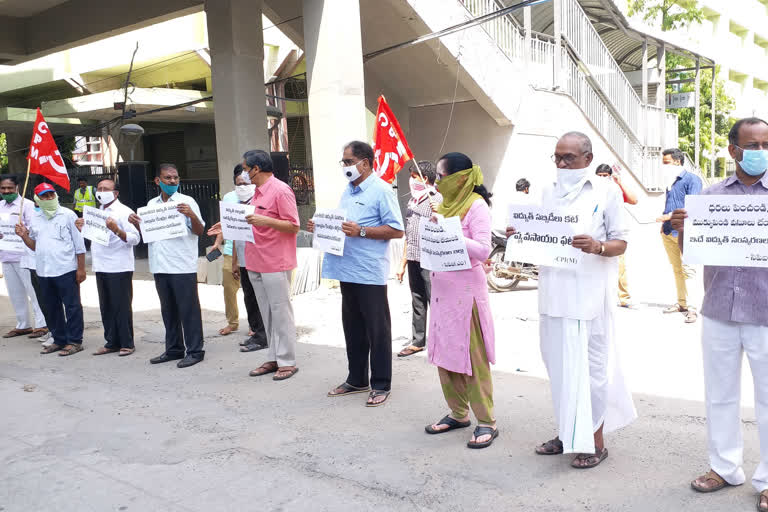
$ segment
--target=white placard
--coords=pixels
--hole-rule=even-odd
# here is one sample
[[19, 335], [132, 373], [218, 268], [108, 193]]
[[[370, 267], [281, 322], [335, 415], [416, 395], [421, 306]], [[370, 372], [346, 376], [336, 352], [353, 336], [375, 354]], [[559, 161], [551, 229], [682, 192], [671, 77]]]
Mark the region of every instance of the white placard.
[[243, 204], [220, 201], [220, 216], [223, 240], [240, 240], [253, 243], [254, 239], [253, 230], [251, 225], [247, 223], [245, 217], [254, 213], [255, 207], [249, 204]]
[[586, 221], [584, 215], [528, 204], [509, 204], [509, 224], [518, 231], [508, 239], [505, 254], [505, 262], [522, 262], [537, 265], [565, 268], [576, 268], [582, 263], [583, 251], [573, 248], [571, 244], [575, 235], [584, 233], [583, 226]]
[[746, 267], [768, 267], [768, 196], [744, 195], [697, 195], [685, 197], [685, 206], [688, 216], [684, 224], [684, 261], [689, 264]]
[[24, 252], [25, 249], [25, 245], [23, 241], [15, 232], [15, 227], [18, 222], [18, 216], [8, 215], [0, 216], [0, 233], [2, 233], [2, 239], [0, 239], [0, 251], [15, 252]]
[[471, 265], [464, 238], [460, 218], [456, 216], [447, 218], [437, 215], [438, 223], [426, 220], [419, 223], [420, 250], [420, 263], [422, 268], [437, 272], [465, 270], [471, 268]]
[[180, 213], [177, 208], [182, 202], [170, 202], [157, 206], [150, 206], [138, 208], [137, 213], [141, 220], [140, 227], [143, 240], [147, 243], [180, 237], [185, 235], [189, 232], [186, 222], [186, 217]]
[[318, 250], [342, 257], [346, 236], [342, 230], [342, 225], [346, 220], [346, 210], [342, 209], [322, 209], [315, 212], [313, 219], [315, 225], [313, 235], [313, 247]]
[[105, 246], [109, 244], [111, 231], [106, 227], [106, 220], [110, 217], [108, 213], [100, 209], [88, 206], [84, 206], [83, 213], [83, 217], [84, 223], [82, 231], [82, 236], [95, 242]]

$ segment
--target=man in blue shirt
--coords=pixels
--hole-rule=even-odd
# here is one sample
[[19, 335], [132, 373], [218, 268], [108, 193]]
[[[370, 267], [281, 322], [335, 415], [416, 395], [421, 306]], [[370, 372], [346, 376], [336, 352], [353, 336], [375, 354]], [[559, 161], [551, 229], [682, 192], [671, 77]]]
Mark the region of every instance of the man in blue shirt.
[[678, 299], [677, 304], [665, 309], [663, 313], [674, 313], [679, 312], [684, 314], [686, 323], [696, 322], [697, 314], [693, 307], [689, 307], [688, 294], [686, 280], [695, 278], [695, 268], [682, 264], [682, 254], [678, 245], [678, 232], [672, 229], [670, 222], [671, 213], [676, 209], [685, 208], [685, 195], [699, 195], [702, 190], [702, 181], [698, 176], [685, 170], [683, 166], [684, 156], [681, 150], [677, 148], [663, 150], [662, 158], [664, 178], [667, 184], [666, 200], [664, 214], [656, 220], [662, 222], [661, 233], [663, 244], [673, 268]]
[[[346, 210], [346, 222], [342, 225], [346, 238], [342, 257], [325, 253], [322, 271], [322, 277], [340, 281], [342, 298], [342, 318], [347, 350], [349, 374], [344, 382], [327, 394], [332, 397], [369, 392], [367, 406], [374, 407], [384, 403], [390, 394], [392, 367], [391, 322], [386, 283], [389, 272], [389, 240], [403, 237], [404, 229], [397, 197], [390, 186], [373, 173], [374, 151], [364, 142], [352, 141], [345, 148], [341, 162], [343, 175], [350, 183], [342, 195], [338, 208]], [[307, 227], [311, 233], [314, 229], [314, 222], [310, 220]], [[370, 353], [370, 380], [368, 363]]]

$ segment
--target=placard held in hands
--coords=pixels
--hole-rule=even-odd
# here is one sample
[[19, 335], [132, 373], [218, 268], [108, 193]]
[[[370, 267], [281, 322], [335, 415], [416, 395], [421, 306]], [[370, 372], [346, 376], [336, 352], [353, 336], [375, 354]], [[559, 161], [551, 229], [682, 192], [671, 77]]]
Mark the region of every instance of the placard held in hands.
[[420, 263], [422, 268], [437, 272], [465, 270], [471, 268], [471, 265], [459, 216], [444, 218], [440, 215], [436, 215], [438, 222], [422, 219], [419, 224], [420, 250]]
[[220, 217], [221, 221], [222, 235], [225, 240], [239, 240], [254, 243], [254, 236], [252, 227], [246, 220], [246, 216], [253, 214], [255, 210], [255, 206], [248, 204], [240, 204], [220, 201]]
[[82, 236], [94, 242], [104, 246], [108, 245], [110, 238], [111, 231], [106, 227], [106, 221], [109, 217], [108, 212], [89, 206], [84, 206], [83, 213], [83, 219], [84, 223], [82, 231]]
[[566, 212], [551, 208], [528, 204], [509, 204], [509, 223], [517, 232], [508, 239], [504, 259], [508, 262], [522, 262], [537, 265], [565, 268], [578, 268], [582, 262], [583, 252], [572, 247], [573, 237], [583, 232], [583, 226], [586, 220], [584, 215], [576, 212]]
[[138, 208], [137, 215], [141, 218], [140, 227], [144, 242], [148, 243], [180, 237], [188, 234], [187, 218], [176, 209], [182, 202], [168, 202], [161, 205]]
[[344, 245], [346, 237], [342, 230], [342, 225], [346, 219], [346, 210], [342, 209], [322, 209], [315, 212], [313, 219], [315, 225], [313, 235], [313, 247], [318, 250], [338, 256], [343, 256]]

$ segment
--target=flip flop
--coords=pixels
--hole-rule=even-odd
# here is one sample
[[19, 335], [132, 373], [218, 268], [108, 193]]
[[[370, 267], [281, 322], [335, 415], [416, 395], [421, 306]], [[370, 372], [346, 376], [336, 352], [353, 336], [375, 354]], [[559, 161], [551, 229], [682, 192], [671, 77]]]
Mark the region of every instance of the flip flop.
[[[370, 400], [366, 402], [366, 407], [377, 407], [382, 405], [387, 402], [391, 392], [383, 390], [371, 390], [369, 393], [368, 400]], [[372, 401], [376, 398], [383, 396], [385, 397], [382, 401], [377, 403]]]
[[[290, 378], [297, 373], [298, 373], [299, 369], [298, 367], [295, 367], [290, 370], [285, 370], [279, 368], [276, 374], [273, 378], [274, 381], [279, 381], [286, 380]], [[279, 374], [283, 373], [286, 375], [280, 376]]]
[[399, 357], [407, 357], [414, 354], [424, 351], [424, 347], [422, 347], [408, 346], [402, 350], [396, 355]]
[[129, 348], [131, 349], [125, 348], [121, 348], [118, 355], [120, 357], [124, 357], [132, 354], [135, 352], [135, 348]]
[[[361, 388], [359, 387], [352, 386], [344, 382], [327, 393], [327, 397], [335, 397], [344, 396], [352, 394], [365, 393], [370, 391], [370, 386], [366, 386]], [[334, 392], [341, 387], [345, 391], [339, 392]]]
[[437, 422], [436, 425], [448, 425], [448, 428], [442, 429], [434, 429], [432, 425], [425, 426], [426, 433], [434, 435], [437, 434], [441, 434], [452, 430], [464, 428], [471, 426], [471, 421], [461, 422], [447, 415]]
[[119, 350], [120, 349], [103, 347], [91, 354], [95, 356], [118, 352]]
[[486, 435], [490, 435], [491, 437], [489, 440], [482, 442], [473, 441], [471, 440], [467, 442], [467, 447], [473, 449], [482, 449], [490, 446], [493, 442], [498, 436], [499, 432], [497, 428], [495, 429], [491, 427], [483, 426], [477, 426], [474, 431], [473, 435], [476, 439], [481, 436]]
[[249, 376], [254, 377], [266, 375], [272, 373], [278, 372], [278, 365], [274, 362], [267, 362], [262, 365], [258, 368], [249, 372]]
[[3, 338], [11, 338], [26, 335], [28, 335], [34, 331], [30, 328], [26, 329], [13, 329], [4, 335], [3, 334]]
[[[603, 448], [603, 450], [598, 454], [579, 454], [575, 457], [571, 463], [571, 466], [577, 469], [588, 469], [593, 468], [599, 465], [608, 456], [608, 452], [607, 448]], [[596, 459], [586, 465], [577, 465], [576, 462], [579, 461], [585, 461], [591, 459]]]

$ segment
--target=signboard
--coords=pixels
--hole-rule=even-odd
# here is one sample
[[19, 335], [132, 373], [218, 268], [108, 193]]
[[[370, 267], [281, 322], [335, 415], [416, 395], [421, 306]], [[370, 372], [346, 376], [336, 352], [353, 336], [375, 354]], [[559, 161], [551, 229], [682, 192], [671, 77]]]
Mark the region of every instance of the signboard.
[[695, 107], [695, 92], [685, 92], [683, 93], [671, 93], [666, 95], [666, 108], [671, 109], [686, 108], [691, 107]]
[[2, 234], [2, 238], [0, 238], [0, 251], [15, 252], [24, 252], [25, 248], [25, 245], [21, 238], [15, 233], [15, 227], [18, 222], [18, 216], [8, 215], [2, 215], [0, 218], [0, 234]]
[[254, 239], [253, 230], [251, 225], [247, 223], [245, 217], [254, 213], [255, 207], [249, 204], [240, 204], [220, 201], [220, 217], [221, 221], [222, 235], [225, 240], [240, 240], [253, 243]]
[[82, 231], [82, 236], [92, 241], [105, 246], [109, 244], [111, 232], [106, 225], [106, 221], [109, 217], [108, 213], [96, 208], [88, 206], [84, 206], [83, 213], [83, 219], [84, 223]]
[[471, 265], [464, 238], [460, 218], [456, 217], [444, 218], [438, 215], [438, 222], [425, 221], [419, 222], [420, 252], [420, 259], [421, 267], [436, 272], [455, 271], [469, 269]]
[[178, 212], [177, 207], [181, 202], [170, 202], [157, 206], [150, 206], [139, 208], [136, 213], [141, 219], [140, 225], [142, 237], [145, 243], [149, 243], [183, 236], [187, 234], [188, 230], [185, 216]]
[[504, 261], [511, 262], [521, 262], [545, 266], [565, 268], [576, 268], [581, 264], [584, 253], [579, 249], [572, 248], [573, 236], [586, 232], [583, 227], [588, 219], [577, 213], [560, 211], [535, 205], [509, 204], [509, 224], [518, 231], [508, 239]]
[[318, 250], [338, 256], [343, 256], [344, 244], [346, 237], [342, 230], [342, 225], [346, 218], [346, 211], [343, 209], [326, 209], [316, 211], [313, 217], [315, 225], [313, 236], [313, 247]]

